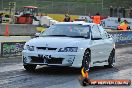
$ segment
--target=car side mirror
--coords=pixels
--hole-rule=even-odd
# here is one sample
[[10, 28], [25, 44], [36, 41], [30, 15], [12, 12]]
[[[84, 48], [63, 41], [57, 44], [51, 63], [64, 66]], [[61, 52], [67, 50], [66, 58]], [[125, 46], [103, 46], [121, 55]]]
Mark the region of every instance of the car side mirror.
[[35, 37], [39, 37], [40, 35], [40, 33], [35, 33]]

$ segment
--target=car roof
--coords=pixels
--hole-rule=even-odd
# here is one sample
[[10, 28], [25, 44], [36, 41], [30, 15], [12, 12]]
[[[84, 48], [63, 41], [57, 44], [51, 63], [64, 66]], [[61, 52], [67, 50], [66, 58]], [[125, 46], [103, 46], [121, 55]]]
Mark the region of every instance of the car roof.
[[84, 21], [75, 21], [73, 22], [58, 22], [55, 24], [76, 24], [89, 25], [97, 25], [94, 23], [88, 23]]

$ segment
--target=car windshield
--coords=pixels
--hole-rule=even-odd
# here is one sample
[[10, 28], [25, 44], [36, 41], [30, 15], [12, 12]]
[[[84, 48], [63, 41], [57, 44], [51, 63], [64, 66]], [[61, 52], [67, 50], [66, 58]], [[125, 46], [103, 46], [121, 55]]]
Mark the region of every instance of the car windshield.
[[89, 32], [90, 26], [88, 25], [72, 24], [57, 24], [55, 25], [54, 25], [49, 28], [44, 32], [42, 32], [40, 36], [43, 37], [41, 36], [45, 37], [54, 36], [64, 37], [68, 37], [83, 38], [89, 38], [90, 33]]

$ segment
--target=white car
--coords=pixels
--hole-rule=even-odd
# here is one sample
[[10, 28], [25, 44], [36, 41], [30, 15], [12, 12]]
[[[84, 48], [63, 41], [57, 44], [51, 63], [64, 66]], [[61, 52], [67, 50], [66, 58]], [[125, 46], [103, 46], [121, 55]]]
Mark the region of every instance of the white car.
[[24, 49], [22, 53], [23, 65], [26, 70], [35, 70], [36, 66], [39, 65], [58, 66], [65, 66], [78, 67], [82, 67], [87, 66], [87, 68], [95, 66], [108, 65], [109, 67], [113, 67], [115, 60], [115, 44], [112, 38], [102, 27], [102, 26], [92, 23], [78, 22], [60, 22], [53, 25], [50, 27], [44, 32], [40, 33], [39, 37], [34, 38], [29, 41], [24, 45]]

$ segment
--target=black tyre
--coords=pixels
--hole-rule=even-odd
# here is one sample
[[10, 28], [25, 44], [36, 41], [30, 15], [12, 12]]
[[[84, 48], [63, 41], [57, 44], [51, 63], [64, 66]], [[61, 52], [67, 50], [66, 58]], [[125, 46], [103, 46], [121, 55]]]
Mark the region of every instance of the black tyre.
[[88, 71], [90, 67], [90, 63], [91, 55], [90, 50], [87, 49], [84, 54], [82, 62], [82, 67], [84, 67], [84, 70], [87, 71]]
[[85, 78], [81, 78], [83, 79], [79, 80], [81, 85], [84, 86], [90, 85], [91, 83], [90, 79]]
[[24, 68], [28, 71], [34, 71], [37, 65], [24, 65]]
[[110, 54], [110, 55], [108, 59], [108, 67], [110, 68], [114, 67], [115, 57], [115, 49], [113, 49]]
[[82, 84], [80, 85], [85, 86], [87, 85], [87, 79], [86, 78], [82, 80]]

